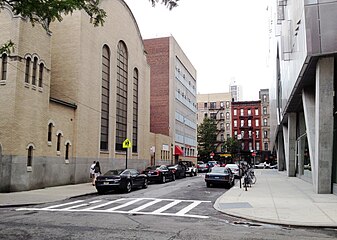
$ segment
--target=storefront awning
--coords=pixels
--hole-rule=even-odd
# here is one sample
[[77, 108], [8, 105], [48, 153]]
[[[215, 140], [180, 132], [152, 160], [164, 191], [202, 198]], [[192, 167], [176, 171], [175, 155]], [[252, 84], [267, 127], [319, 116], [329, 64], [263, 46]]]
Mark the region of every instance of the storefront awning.
[[175, 148], [174, 155], [183, 155], [183, 150], [181, 149], [182, 148], [176, 145]]

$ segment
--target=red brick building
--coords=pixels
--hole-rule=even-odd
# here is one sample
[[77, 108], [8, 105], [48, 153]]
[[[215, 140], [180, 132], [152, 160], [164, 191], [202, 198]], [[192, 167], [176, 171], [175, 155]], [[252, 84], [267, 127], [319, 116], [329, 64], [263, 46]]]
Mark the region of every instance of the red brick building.
[[262, 149], [261, 122], [261, 100], [257, 101], [247, 101], [233, 102], [231, 103], [232, 127], [232, 136], [240, 141], [241, 141], [242, 146], [240, 154], [242, 160], [246, 160], [247, 162], [252, 163], [256, 162], [260, 158], [260, 154]]
[[197, 161], [197, 127], [196, 118], [197, 114], [196, 85], [196, 70], [174, 38], [171, 36], [144, 40], [144, 44], [147, 55], [147, 59], [151, 69], [150, 109], [150, 131], [154, 133], [171, 137], [172, 141], [171, 149], [172, 153], [171, 157], [177, 162], [179, 160], [186, 160]]

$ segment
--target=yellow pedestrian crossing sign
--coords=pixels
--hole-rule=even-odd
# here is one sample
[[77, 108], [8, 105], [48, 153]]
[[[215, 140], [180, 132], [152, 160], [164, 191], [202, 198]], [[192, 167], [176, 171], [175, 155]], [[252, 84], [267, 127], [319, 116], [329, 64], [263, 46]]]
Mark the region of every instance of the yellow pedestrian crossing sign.
[[130, 140], [129, 139], [125, 139], [125, 141], [123, 143], [123, 148], [131, 148], [132, 146], [132, 144]]

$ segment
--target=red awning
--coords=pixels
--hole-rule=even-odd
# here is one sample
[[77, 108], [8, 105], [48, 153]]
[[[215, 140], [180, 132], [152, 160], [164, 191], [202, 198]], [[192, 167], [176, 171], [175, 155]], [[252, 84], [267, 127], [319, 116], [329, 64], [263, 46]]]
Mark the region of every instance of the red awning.
[[175, 148], [174, 156], [175, 155], [183, 155], [183, 150], [181, 149], [182, 148], [176, 145]]

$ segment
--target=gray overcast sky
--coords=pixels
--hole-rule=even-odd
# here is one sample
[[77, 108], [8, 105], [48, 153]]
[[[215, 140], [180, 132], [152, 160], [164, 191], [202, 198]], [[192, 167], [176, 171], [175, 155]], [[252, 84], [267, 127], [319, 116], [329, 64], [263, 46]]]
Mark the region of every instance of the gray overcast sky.
[[258, 100], [258, 90], [264, 88], [269, 88], [271, 76], [269, 72], [268, 61], [269, 42], [268, 37], [268, 17], [267, 4], [272, 0], [209, 0], [205, 1], [195, 0], [179, 0], [179, 6], [171, 11], [159, 3], [154, 9], [148, 0], [125, 0], [135, 17], [144, 39], [168, 36], [172, 35], [177, 41], [197, 71], [197, 92], [203, 94], [210, 93], [229, 92], [229, 82], [234, 80], [243, 87], [243, 100]]

